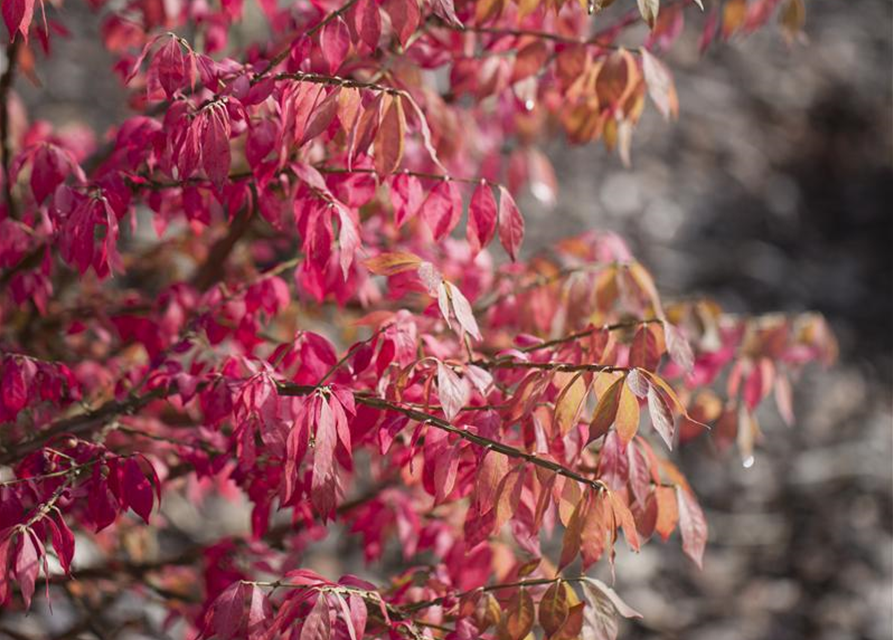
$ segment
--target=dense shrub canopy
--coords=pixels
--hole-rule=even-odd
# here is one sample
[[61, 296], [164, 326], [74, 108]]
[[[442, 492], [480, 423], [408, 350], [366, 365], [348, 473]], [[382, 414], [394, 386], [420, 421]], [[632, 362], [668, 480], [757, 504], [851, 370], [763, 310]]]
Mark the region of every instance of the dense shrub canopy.
[[[128, 593], [164, 606], [169, 632], [181, 637], [524, 639], [534, 632], [556, 640], [615, 638], [618, 616], [638, 616], [608, 585], [585, 574], [598, 561], [613, 565], [615, 545], [678, 537], [686, 554], [700, 565], [708, 535], [703, 510], [669, 451], [690, 439], [709, 436], [720, 451], [734, 445], [748, 467], [761, 434], [754, 412], [771, 395], [785, 420], [792, 422], [790, 381], [808, 361], [834, 359], [835, 345], [820, 316], [735, 318], [707, 300], [662, 301], [649, 272], [614, 234], [590, 232], [533, 254], [522, 248], [526, 225], [514, 198], [525, 189], [544, 202], [557, 198], [557, 179], [537, 144], [559, 134], [576, 144], [599, 140], [629, 163], [631, 135], [648, 101], [668, 120], [677, 117], [678, 99], [663, 56], [690, 18], [702, 31], [701, 48], [778, 20], [793, 39], [804, 17], [800, 0], [732, 0], [701, 10], [688, 1], [546, 2], [491, 0], [349, 0], [345, 3], [133, 0], [126, 3], [91, 2], [135, 115], [105, 133], [29, 121], [14, 92], [16, 76], [35, 79], [56, 38], [65, 36], [64, 7], [25, 0], [3, 0], [3, 16], [10, 35], [0, 89], [3, 191], [0, 219], [0, 596], [4, 611], [27, 610], [38, 596], [78, 603], [84, 617]], [[201, 505], [216, 497], [250, 503], [250, 533], [188, 540], [162, 507], [174, 493]], [[318, 575], [302, 563], [314, 543], [344, 530], [363, 551], [377, 585], [353, 576]], [[245, 46], [239, 26], [244, 12], [261, 10], [271, 38]], [[162, 632], [143, 618], [128, 623], [153, 636]]]

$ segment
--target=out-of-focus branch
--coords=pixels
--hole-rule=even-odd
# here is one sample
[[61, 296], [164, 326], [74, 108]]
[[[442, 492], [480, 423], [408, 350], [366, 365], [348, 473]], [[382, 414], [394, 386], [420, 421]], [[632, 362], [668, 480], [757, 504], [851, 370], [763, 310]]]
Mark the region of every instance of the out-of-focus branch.
[[239, 212], [230, 225], [227, 234], [213, 244], [205, 261], [198, 269], [193, 277], [193, 285], [203, 292], [223, 278], [226, 260], [238, 242], [250, 227], [253, 216], [253, 208], [249, 205]]
[[7, 66], [0, 79], [0, 162], [2, 162], [2, 176], [5, 202], [8, 216], [15, 217], [15, 206], [12, 194], [12, 184], [10, 172], [11, 156], [9, 109], [9, 103], [10, 93], [15, 76], [15, 69], [19, 45], [22, 38], [15, 38], [7, 47], [6, 52]]

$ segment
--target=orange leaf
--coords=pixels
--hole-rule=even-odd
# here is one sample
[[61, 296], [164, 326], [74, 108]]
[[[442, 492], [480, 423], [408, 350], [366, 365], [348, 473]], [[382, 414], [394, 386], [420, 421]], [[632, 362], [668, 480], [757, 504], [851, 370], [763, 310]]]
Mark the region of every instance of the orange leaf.
[[606, 434], [614, 422], [617, 415], [624, 386], [624, 378], [619, 378], [608, 388], [599, 400], [590, 425], [588, 443]]
[[638, 551], [640, 546], [633, 516], [629, 508], [616, 492], [608, 491], [608, 495], [615, 520], [621, 527], [629, 545], [634, 551]]
[[546, 633], [550, 636], [560, 628], [567, 618], [570, 606], [568, 601], [567, 586], [565, 582], [554, 582], [549, 587], [540, 601], [538, 616], [540, 625]]
[[386, 175], [394, 172], [398, 167], [403, 155], [406, 124], [401, 98], [398, 96], [391, 99], [391, 103], [384, 116], [375, 138], [375, 170], [382, 175]]
[[613, 516], [610, 511], [607, 495], [603, 491], [595, 494], [590, 501], [591, 505], [587, 511], [581, 536], [580, 550], [584, 569], [597, 562], [603, 553], [607, 544], [607, 536], [609, 529], [613, 529]]
[[618, 409], [615, 419], [615, 428], [622, 441], [627, 445], [634, 437], [638, 429], [640, 418], [640, 410], [638, 400], [626, 384], [622, 384]]
[[668, 539], [677, 525], [679, 517], [675, 488], [660, 486], [655, 488], [653, 498], [656, 502], [657, 506], [657, 520], [654, 528], [664, 541]]
[[363, 261], [363, 264], [368, 270], [377, 275], [390, 276], [415, 269], [422, 263], [422, 259], [414, 254], [406, 252], [390, 252], [381, 254]]
[[568, 523], [564, 533], [559, 564], [559, 570], [563, 569], [575, 559], [579, 552], [581, 544], [581, 535], [585, 519], [585, 513], [589, 504], [588, 494], [586, 494], [578, 503]]
[[531, 596], [526, 589], [522, 588], [510, 599], [506, 613], [499, 627], [499, 637], [508, 640], [522, 640], [531, 632], [535, 619], [535, 606]]

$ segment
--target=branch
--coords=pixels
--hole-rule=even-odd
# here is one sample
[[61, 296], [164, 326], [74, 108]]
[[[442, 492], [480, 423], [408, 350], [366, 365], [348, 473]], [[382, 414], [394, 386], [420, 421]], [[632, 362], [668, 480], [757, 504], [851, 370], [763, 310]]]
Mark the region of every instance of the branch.
[[[479, 446], [506, 456], [519, 459], [598, 490], [604, 489], [605, 485], [601, 481], [588, 478], [552, 460], [479, 435], [464, 428], [457, 427], [443, 419], [432, 414], [398, 404], [383, 398], [354, 392], [356, 402], [377, 409], [397, 412], [419, 422], [425, 423]], [[305, 396], [319, 389], [319, 387], [279, 382], [278, 389], [279, 394], [285, 396]]]
[[515, 289], [503, 293], [496, 292], [475, 304], [473, 309], [475, 314], [483, 313], [491, 307], [509, 297], [544, 286], [551, 284], [571, 275], [578, 273], [596, 270], [606, 265], [599, 264], [597, 265], [590, 264], [585, 266], [565, 268], [549, 275], [538, 275], [532, 280]]
[[201, 291], [206, 291], [223, 277], [226, 260], [238, 242], [250, 227], [253, 215], [253, 208], [247, 204], [237, 215], [230, 225], [227, 234], [216, 241], [209, 251], [205, 261], [196, 271], [192, 279], [192, 284]]
[[295, 80], [304, 82], [349, 88], [365, 89], [395, 95], [403, 95], [404, 91], [398, 88], [371, 82], [361, 81], [334, 75], [328, 75], [316, 73], [294, 72], [292, 73], [281, 73], [273, 77], [277, 80]]
[[555, 362], [526, 362], [509, 359], [498, 359], [496, 360], [477, 360], [470, 363], [485, 369], [533, 369], [557, 372], [628, 372], [633, 368], [609, 365], [591, 364], [578, 364]]
[[491, 592], [506, 589], [547, 585], [560, 582], [577, 583], [586, 581], [587, 576], [569, 577], [564, 577], [559, 575], [553, 578], [535, 578], [508, 583], [502, 583], [485, 586], [470, 590], [443, 596], [430, 600], [418, 602], [402, 607], [409, 612], [413, 612], [440, 605], [450, 599], [458, 600], [477, 591], [484, 592]]
[[[311, 37], [333, 20], [347, 12], [358, 0], [348, 0], [343, 6], [329, 14], [320, 22], [313, 27], [307, 30], [304, 34], [307, 38]], [[285, 60], [291, 54], [291, 46], [289, 46], [271, 59], [266, 67], [251, 80], [252, 85], [257, 83], [267, 75], [277, 66]]]
[[[433, 173], [408, 170], [403, 169], [394, 174], [401, 173], [423, 179], [445, 182], [451, 181], [468, 184], [477, 185], [484, 183], [493, 186], [500, 186], [499, 183], [482, 178], [457, 177], [445, 174], [437, 174]], [[378, 174], [374, 169], [364, 168], [350, 168], [352, 169], [324, 166], [317, 166], [316, 168], [320, 173], [331, 174], [355, 174], [359, 173], [372, 174]]]
[[0, 454], [0, 465], [10, 465], [25, 455], [39, 449], [53, 438], [64, 433], [69, 433], [76, 435], [87, 433], [97, 427], [103, 426], [117, 416], [136, 412], [155, 400], [163, 398], [173, 392], [164, 387], [158, 387], [142, 395], [130, 395], [125, 401], [111, 400], [94, 409], [52, 422], [48, 428], [35, 434], [34, 438], [4, 450]]
[[518, 349], [524, 353], [529, 353], [576, 341], [583, 338], [588, 337], [599, 331], [615, 331], [634, 328], [643, 325], [663, 322], [659, 319], [655, 318], [620, 322], [599, 327], [595, 327], [558, 338], [546, 341]]

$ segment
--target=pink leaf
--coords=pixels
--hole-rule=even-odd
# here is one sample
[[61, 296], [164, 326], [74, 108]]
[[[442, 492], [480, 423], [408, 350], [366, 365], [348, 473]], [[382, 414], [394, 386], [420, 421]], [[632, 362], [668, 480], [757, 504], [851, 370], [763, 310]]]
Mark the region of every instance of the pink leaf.
[[32, 598], [40, 565], [40, 559], [44, 552], [43, 546], [31, 529], [23, 531], [15, 565], [15, 575], [20, 588], [26, 609], [30, 608]]
[[357, 251], [360, 245], [359, 230], [348, 209], [340, 203], [336, 205], [339, 218], [339, 233], [340, 263], [343, 277], [347, 279], [351, 265], [352, 265]]
[[376, 50], [381, 34], [381, 17], [379, 7], [374, 0], [359, 0], [355, 6], [355, 26], [361, 40], [371, 48]]
[[647, 396], [650, 417], [654, 428], [664, 441], [669, 449], [673, 449], [673, 443], [675, 432], [675, 425], [673, 417], [667, 404], [657, 387], [653, 385], [649, 385]]
[[14, 549], [12, 529], [0, 530], [0, 605], [5, 604], [12, 592], [12, 573], [10, 566], [14, 553]]
[[688, 491], [677, 485], [677, 494], [679, 517], [679, 528], [683, 542], [683, 550], [701, 569], [708, 535], [708, 528], [703, 512], [694, 496]]
[[227, 640], [235, 636], [241, 628], [244, 610], [245, 593], [247, 586], [241, 580], [232, 584], [215, 599], [208, 613], [208, 622], [217, 637], [221, 640]]
[[266, 595], [262, 589], [256, 585], [251, 585], [248, 597], [247, 626], [247, 634], [249, 638], [253, 638], [263, 633], [269, 625], [270, 620], [272, 616], [272, 608]]
[[462, 197], [459, 188], [453, 181], [445, 180], [435, 185], [430, 192], [421, 209], [423, 219], [433, 234], [436, 241], [440, 241], [454, 229], [462, 214]]
[[453, 312], [462, 329], [474, 338], [478, 340], [482, 339], [481, 334], [474, 316], [471, 306], [468, 301], [458, 288], [451, 283], [446, 283], [449, 287], [450, 300], [452, 304]]
[[325, 25], [320, 34], [320, 45], [324, 59], [325, 59], [330, 73], [334, 73], [339, 69], [349, 53], [350, 47], [350, 34], [347, 25], [340, 16]]
[[514, 200], [508, 190], [500, 185], [500, 194], [498, 220], [500, 242], [513, 261], [517, 260], [518, 255], [524, 236], [525, 227], [524, 220], [520, 213]]
[[451, 368], [438, 361], [437, 366], [437, 376], [438, 394], [445, 416], [451, 423], [461, 410], [468, 402], [470, 398], [470, 387], [467, 380], [458, 376]]

